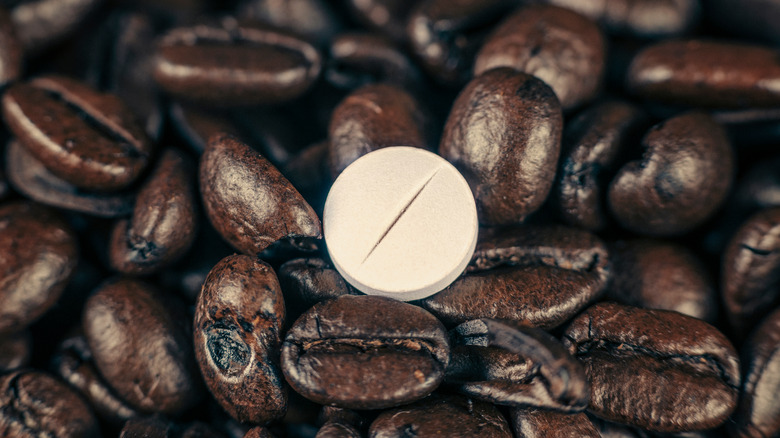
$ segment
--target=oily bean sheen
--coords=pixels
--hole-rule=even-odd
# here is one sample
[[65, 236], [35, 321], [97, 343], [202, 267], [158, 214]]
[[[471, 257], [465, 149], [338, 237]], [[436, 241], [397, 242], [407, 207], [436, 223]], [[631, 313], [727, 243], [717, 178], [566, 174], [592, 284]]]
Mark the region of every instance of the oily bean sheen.
[[608, 198], [611, 210], [621, 225], [634, 232], [649, 235], [677, 235], [694, 228], [712, 215], [722, 204], [730, 189], [734, 173], [734, 153], [724, 130], [707, 115], [699, 112], [691, 112], [667, 120], [651, 128], [642, 140], [645, 150], [642, 159], [630, 162], [623, 167], [613, 180], [609, 188]]
[[23, 57], [23, 53], [21, 45], [17, 38], [11, 19], [7, 11], [0, 6], [0, 88], [8, 83], [17, 79], [21, 72]]
[[780, 310], [774, 310], [757, 328], [751, 335], [742, 351], [743, 367], [743, 385], [740, 402], [729, 426], [734, 437], [768, 437], [777, 436], [780, 431], [780, 406], [777, 402], [777, 389], [780, 385]]
[[171, 300], [167, 303], [166, 297], [146, 283], [131, 279], [118, 279], [104, 284], [90, 297], [85, 305], [83, 317], [83, 329], [98, 370], [119, 396], [141, 411], [148, 413], [156, 412], [174, 414], [184, 411], [199, 401], [201, 391], [198, 372], [195, 366], [188, 324], [188, 318], [178, 302]]
[[528, 227], [505, 230], [478, 242], [473, 261], [474, 271], [459, 278], [443, 291], [421, 301], [421, 305], [430, 311], [447, 325], [456, 325], [472, 319], [487, 318], [505, 319], [548, 329], [559, 326], [599, 296], [606, 286], [609, 274], [609, 259], [606, 247], [596, 236], [584, 231], [560, 226], [548, 227]]
[[590, 107], [568, 123], [564, 131], [562, 155], [555, 187], [550, 199], [557, 207], [564, 221], [570, 225], [594, 231], [602, 230], [608, 224], [605, 195], [608, 178], [612, 177], [618, 165], [618, 160], [629, 147], [630, 142], [634, 141], [638, 128], [642, 127], [644, 119], [643, 112], [633, 105], [620, 101], [609, 101]]
[[221, 260], [209, 273], [197, 302], [194, 327], [195, 353], [204, 379], [213, 396], [232, 417], [241, 422], [264, 423], [284, 416], [287, 408], [287, 392], [279, 366], [280, 335], [285, 318], [284, 300], [275, 273], [269, 265], [257, 259], [244, 255], [234, 255]]
[[569, 10], [553, 6], [538, 5], [520, 8], [495, 29], [480, 50], [475, 59], [474, 74], [478, 75], [496, 67], [510, 67], [541, 79], [551, 87], [565, 110], [574, 108], [591, 99], [597, 94], [605, 68], [605, 40], [597, 25], [585, 17]]
[[719, 298], [701, 261], [684, 246], [662, 241], [646, 239], [617, 242], [609, 248], [612, 261], [612, 279], [606, 295], [608, 299], [634, 306], [651, 309], [673, 310], [714, 324], [716, 318]]
[[725, 336], [705, 322], [676, 312], [657, 310], [647, 310], [611, 303], [601, 303], [593, 306], [574, 319], [564, 332], [563, 340], [570, 352], [583, 362], [591, 387], [590, 412], [608, 420], [658, 432], [676, 432], [702, 430], [721, 425], [735, 408], [740, 384], [739, 363], [734, 348]]
[[644, 49], [633, 60], [627, 74], [628, 90], [645, 99], [690, 106], [720, 108], [755, 108], [780, 106], [780, 88], [776, 85], [780, 79], [780, 52], [773, 48], [755, 45], [706, 40], [675, 40], [661, 42]]
[[0, 376], [0, 436], [18, 438], [94, 438], [99, 436], [96, 419], [90, 409], [72, 388], [45, 373], [32, 370], [20, 370]]
[[148, 180], [140, 187], [132, 217], [128, 219], [121, 219], [114, 226], [110, 242], [109, 257], [111, 266], [118, 271], [126, 274], [141, 275], [152, 273], [180, 258], [191, 246], [197, 231], [197, 212], [195, 202], [194, 173], [193, 166], [185, 156], [170, 148], [164, 152]]
[[153, 147], [131, 111], [115, 96], [99, 93], [79, 82], [62, 77], [48, 76], [12, 86], [4, 95], [2, 101], [4, 118], [10, 129], [24, 146], [48, 169], [57, 176], [76, 186], [86, 189], [108, 191], [120, 189], [134, 182], [147, 164]]
[[487, 72], [474, 78], [457, 97], [446, 123], [439, 148], [439, 153], [454, 164], [469, 182], [474, 193], [481, 225], [507, 225], [521, 222], [544, 202], [552, 186], [560, 150], [562, 126], [562, 114], [560, 105], [552, 90], [538, 78], [506, 68], [499, 68]]
[[743, 336], [765, 315], [775, 307], [780, 299], [780, 291], [777, 286], [780, 282], [780, 207], [760, 211], [744, 222], [731, 239], [723, 256], [721, 285], [727, 316], [737, 334]]
[[17, 201], [0, 206], [0, 270], [2, 277], [0, 284], [0, 333], [8, 333], [22, 330], [40, 317], [55, 304], [74, 272], [78, 261], [78, 250], [77, 237], [68, 225], [58, 217], [54, 211], [34, 203]]
[[321, 238], [321, 225], [318, 216], [297, 191], [269, 161], [246, 145], [230, 135], [221, 134], [212, 137], [200, 161], [200, 189], [206, 213], [211, 223], [221, 236], [237, 249], [247, 254], [255, 255], [282, 238]]
[[440, 385], [449, 359], [449, 341], [445, 329], [437, 319], [424, 310], [410, 304], [379, 296], [353, 296], [347, 295], [315, 305], [300, 317], [290, 329], [283, 343], [281, 361], [284, 374], [293, 389], [305, 397], [318, 403], [354, 409], [376, 409], [396, 406], [423, 398]]
[[430, 437], [442, 436], [457, 438], [477, 437], [492, 438], [512, 438], [512, 433], [507, 421], [493, 405], [459, 396], [439, 395], [434, 395], [417, 403], [399, 408], [386, 411], [379, 415], [370, 427], [368, 435], [371, 438]]
[[332, 175], [336, 177], [350, 164], [365, 154], [384, 147], [393, 146], [409, 146], [423, 148], [427, 147], [425, 136], [425, 117], [419, 103], [408, 93], [398, 86], [387, 84], [371, 84], [358, 89], [349, 94], [333, 111], [329, 126], [329, 162]]
[[20, 332], [0, 335], [0, 373], [26, 366], [30, 360], [32, 349], [32, 337], [29, 331], [24, 331]]
[[546, 410], [522, 408], [512, 410], [510, 416], [516, 438], [602, 438], [601, 434], [588, 417], [583, 413], [569, 414]]
[[452, 331], [454, 339], [450, 363], [445, 376], [445, 382], [467, 396], [497, 404], [518, 407], [528, 406], [548, 408], [568, 412], [583, 411], [587, 406], [590, 394], [583, 367], [566, 350], [557, 339], [542, 330], [528, 327], [514, 327], [510, 324], [487, 318], [465, 322]]
[[309, 43], [299, 37], [265, 28], [243, 26], [226, 19], [222, 27], [202, 25], [188, 28], [179, 28], [169, 31], [159, 43], [153, 73], [156, 81], [165, 91], [179, 98], [221, 106], [231, 106], [278, 103], [300, 96], [314, 83], [320, 73], [322, 61], [319, 52]]

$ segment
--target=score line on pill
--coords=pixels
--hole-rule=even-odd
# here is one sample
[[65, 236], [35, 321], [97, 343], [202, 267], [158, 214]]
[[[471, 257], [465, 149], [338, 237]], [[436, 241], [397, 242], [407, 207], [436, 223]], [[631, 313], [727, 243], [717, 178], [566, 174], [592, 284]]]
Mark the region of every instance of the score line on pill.
[[323, 231], [329, 254], [336, 269], [354, 287], [367, 294], [386, 296], [406, 301], [424, 298], [444, 289], [462, 273], [473, 255], [478, 235], [478, 222], [475, 201], [467, 182], [452, 164], [434, 153], [418, 148], [398, 146], [379, 149], [361, 157], [344, 170], [332, 185], [324, 206]]

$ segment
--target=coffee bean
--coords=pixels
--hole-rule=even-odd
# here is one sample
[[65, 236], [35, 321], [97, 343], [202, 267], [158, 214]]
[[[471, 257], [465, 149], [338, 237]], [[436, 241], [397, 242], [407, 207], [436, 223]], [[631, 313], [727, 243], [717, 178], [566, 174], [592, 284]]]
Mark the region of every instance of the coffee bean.
[[284, 416], [287, 408], [287, 393], [278, 364], [281, 332], [285, 319], [284, 302], [277, 278], [270, 266], [256, 259], [243, 255], [234, 255], [221, 260], [209, 273], [197, 302], [194, 325], [195, 353], [204, 379], [213, 396], [232, 417], [241, 422], [264, 423]]
[[167, 92], [181, 99], [206, 103], [225, 107], [277, 103], [293, 99], [307, 91], [317, 78], [321, 69], [321, 56], [313, 46], [301, 38], [268, 28], [243, 26], [232, 20], [224, 20], [221, 27], [205, 25], [174, 29], [168, 32], [159, 43], [153, 72], [156, 82]]
[[88, 16], [101, 2], [97, 0], [25, 0], [21, 1], [12, 1], [11, 17], [18, 36], [24, 47], [26, 52], [37, 53], [55, 44], [75, 32]]
[[6, 122], [11, 130], [32, 155], [54, 174], [72, 184], [85, 189], [110, 191], [124, 188], [136, 180], [148, 162], [152, 147], [133, 115], [115, 96], [96, 92], [82, 83], [62, 77], [50, 76], [35, 79], [29, 82], [15, 85], [5, 93], [2, 100], [3, 112]]
[[55, 304], [74, 272], [79, 258], [77, 238], [71, 228], [50, 209], [34, 203], [17, 201], [0, 206], [0, 270], [4, 274], [0, 289], [0, 333], [8, 333], [20, 331], [38, 319]]
[[297, 392], [318, 403], [354, 409], [377, 409], [395, 406], [417, 400], [429, 394], [441, 383], [449, 358], [449, 344], [446, 331], [439, 321], [427, 312], [415, 306], [384, 297], [347, 295], [316, 304], [299, 318], [288, 332], [282, 347], [282, 369], [288, 382]]
[[657, 310], [647, 310], [611, 303], [602, 303], [591, 307], [574, 319], [564, 332], [563, 341], [571, 353], [583, 362], [591, 387], [590, 411], [599, 417], [652, 431], [669, 432], [697, 431], [714, 427], [722, 423], [735, 409], [740, 382], [739, 363], [734, 348], [725, 336], [705, 322], [676, 312]]
[[372, 438], [445, 436], [456, 438], [474, 437], [511, 438], [512, 432], [506, 420], [494, 406], [483, 402], [475, 401], [459, 396], [440, 396], [434, 395], [419, 402], [408, 406], [386, 411], [379, 415], [371, 425], [368, 436]]
[[23, 58], [23, 51], [12, 22], [10, 16], [6, 10], [0, 7], [0, 87], [2, 87], [18, 78], [21, 73]]
[[780, 292], [777, 287], [780, 280], [780, 216], [780, 209], [773, 208], [760, 211], [744, 222], [731, 239], [723, 255], [721, 286], [727, 316], [738, 337], [742, 337], [749, 332], [752, 326], [773, 309], [780, 301]]
[[362, 438], [360, 432], [352, 426], [333, 422], [328, 422], [319, 429], [315, 438]]
[[650, 129], [642, 141], [646, 149], [642, 159], [628, 163], [619, 172], [609, 187], [609, 202], [611, 210], [621, 225], [637, 233], [649, 235], [674, 235], [683, 233], [697, 226], [713, 214], [721, 205], [729, 192], [734, 172], [734, 153], [724, 130], [707, 115], [697, 112], [692, 112], [666, 120]]
[[530, 409], [513, 409], [510, 415], [516, 438], [551, 438], [555, 437], [568, 438], [601, 438], [602, 436], [594, 425], [584, 413], [569, 414], [546, 410]]
[[101, 374], [120, 397], [142, 412], [149, 413], [158, 412], [172, 414], [183, 412], [198, 402], [201, 394], [199, 376], [194, 361], [188, 318], [178, 302], [171, 297], [162, 296], [151, 285], [132, 279], [117, 279], [103, 284], [86, 302], [83, 317], [83, 328], [96, 365]]
[[12, 370], [26, 366], [30, 360], [32, 349], [32, 338], [30, 332], [25, 330], [21, 332], [0, 335], [0, 372]]
[[125, 423], [119, 435], [120, 438], [173, 438], [172, 424], [159, 417], [149, 417], [145, 418], [131, 419]]
[[282, 170], [283, 174], [304, 197], [315, 210], [321, 213], [326, 197], [328, 187], [332, 180], [327, 158], [330, 147], [328, 140], [309, 145], [290, 158]]
[[274, 438], [274, 436], [267, 428], [260, 426], [256, 426], [249, 430], [242, 438]]
[[583, 368], [578, 361], [568, 354], [558, 340], [541, 330], [528, 327], [515, 327], [511, 324], [485, 318], [464, 323], [454, 329], [452, 335], [454, 339], [450, 363], [446, 371], [445, 382], [469, 397], [502, 405], [518, 407], [541, 407], [567, 412], [583, 411], [587, 406], [590, 393]]
[[570, 110], [593, 98], [597, 93], [605, 70], [605, 40], [597, 25], [585, 17], [565, 9], [552, 6], [536, 5], [518, 9], [495, 29], [477, 54], [474, 67], [475, 77], [497, 67], [510, 67], [541, 79], [553, 89], [564, 110]]
[[288, 261], [279, 268], [278, 277], [284, 295], [288, 313], [290, 316], [289, 320], [295, 320], [298, 316], [318, 302], [336, 298], [343, 295], [359, 295], [360, 293], [349, 285], [333, 266], [321, 258], [303, 258]]
[[693, 39], [693, 40], [664, 41], [648, 47], [636, 55], [627, 74], [627, 86], [630, 92], [649, 100], [700, 107], [725, 108], [763, 108], [780, 106], [780, 90], [770, 85], [780, 79], [780, 58], [775, 48], [739, 43]]
[[350, 164], [367, 153], [389, 146], [405, 146], [428, 148], [426, 140], [426, 117], [420, 105], [413, 96], [397, 86], [386, 84], [372, 84], [358, 89], [349, 94], [333, 111], [329, 127], [329, 159], [331, 174], [335, 178]]
[[321, 222], [312, 209], [286, 179], [266, 159], [232, 136], [219, 134], [210, 139], [209, 144], [200, 161], [200, 189], [206, 213], [212, 225], [230, 244], [244, 253], [255, 255], [280, 239], [299, 238], [321, 238]]
[[454, 164], [464, 175], [472, 187], [480, 216], [480, 225], [507, 225], [521, 222], [541, 206], [552, 186], [560, 150], [562, 123], [561, 107], [552, 90], [539, 79], [506, 68], [492, 70], [474, 78], [460, 94], [454, 104], [446, 123], [439, 148], [439, 153]]
[[323, 424], [317, 432], [316, 438], [360, 438], [363, 436], [360, 432], [364, 425], [364, 419], [354, 411], [334, 407], [324, 406], [322, 409], [318, 418], [318, 422]]
[[197, 231], [197, 212], [195, 204], [194, 171], [190, 162], [184, 155], [172, 149], [164, 151], [151, 175], [139, 189], [132, 218], [119, 220], [114, 226], [109, 247], [109, 258], [112, 268], [125, 274], [142, 275], [158, 271], [181, 257], [190, 248]]
[[304, 36], [322, 46], [335, 36], [342, 26], [342, 18], [336, 14], [330, 2], [321, 0], [250, 0], [242, 2], [238, 10], [239, 19], [261, 21], [277, 28], [286, 30], [296, 34]]
[[407, 20], [413, 6], [418, 2], [414, 0], [348, 0], [346, 3], [358, 20], [369, 27], [377, 30], [396, 41], [401, 42], [406, 40], [406, 28]]
[[19, 438], [31, 438], [44, 437], [65, 438], [98, 437], [97, 423], [90, 409], [72, 389], [45, 373], [32, 370], [19, 370], [0, 376], [0, 436]]

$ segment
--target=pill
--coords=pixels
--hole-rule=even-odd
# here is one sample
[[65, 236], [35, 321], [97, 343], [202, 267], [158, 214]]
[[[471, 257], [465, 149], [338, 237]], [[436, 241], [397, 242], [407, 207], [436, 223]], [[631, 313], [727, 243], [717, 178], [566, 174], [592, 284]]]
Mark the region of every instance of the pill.
[[380, 149], [361, 157], [344, 170], [332, 186], [325, 203], [323, 215], [323, 233], [332, 262], [341, 275], [358, 290], [367, 294], [386, 296], [406, 301], [424, 298], [442, 290], [462, 273], [474, 252], [478, 231], [478, 222], [475, 202], [468, 184], [454, 166], [436, 154], [419, 148], [399, 146]]

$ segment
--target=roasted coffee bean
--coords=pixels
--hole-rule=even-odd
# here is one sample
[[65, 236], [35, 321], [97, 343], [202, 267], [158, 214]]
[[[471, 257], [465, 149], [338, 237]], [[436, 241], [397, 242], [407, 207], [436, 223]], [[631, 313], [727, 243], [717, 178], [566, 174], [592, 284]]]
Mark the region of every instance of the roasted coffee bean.
[[132, 279], [118, 279], [103, 284], [86, 302], [83, 317], [83, 329], [96, 365], [101, 374], [120, 397], [142, 412], [149, 413], [157, 412], [171, 414], [183, 412], [198, 402], [201, 394], [200, 377], [195, 365], [188, 317], [181, 305], [170, 297], [161, 296], [151, 285]]
[[605, 69], [605, 40], [597, 25], [585, 17], [566, 9], [551, 6], [535, 5], [519, 9], [497, 27], [481, 48], [475, 59], [474, 74], [479, 75], [489, 70], [500, 67], [510, 67], [541, 79], [552, 88], [565, 110], [570, 110], [593, 98], [597, 94]]
[[32, 338], [29, 331], [22, 331], [22, 332], [0, 335], [0, 373], [26, 366], [30, 360], [32, 349]]
[[249, 430], [242, 438], [274, 438], [274, 436], [267, 428], [260, 426], [256, 426]]
[[142, 275], [158, 271], [181, 257], [190, 247], [197, 233], [197, 212], [195, 203], [194, 170], [186, 156], [172, 149], [164, 151], [159, 161], [146, 182], [140, 187], [132, 217], [128, 219], [121, 219], [114, 225], [109, 246], [109, 260], [112, 268], [125, 274]]
[[173, 102], [168, 110], [172, 123], [178, 134], [195, 154], [199, 156], [204, 152], [210, 138], [221, 133], [227, 133], [240, 137], [240, 131], [226, 111], [208, 109], [198, 105], [177, 102]]
[[360, 438], [363, 436], [360, 432], [363, 427], [365, 422], [363, 418], [355, 412], [350, 410], [334, 407], [324, 406], [322, 409], [318, 418], [318, 423], [322, 424], [315, 438]]
[[155, 417], [147, 417], [143, 418], [131, 419], [126, 422], [119, 434], [119, 438], [173, 438], [172, 424], [161, 418]]
[[240, 422], [263, 423], [284, 417], [287, 407], [287, 391], [278, 365], [281, 332], [285, 319], [285, 307], [279, 283], [272, 268], [263, 262], [245, 255], [234, 255], [221, 260], [211, 271], [207, 277], [197, 303], [194, 326], [195, 352], [201, 372], [212, 395], [231, 416]]
[[0, 88], [17, 79], [21, 73], [23, 58], [23, 53], [21, 45], [18, 39], [10, 17], [7, 11], [0, 6]]
[[60, 219], [54, 211], [40, 205], [28, 202], [12, 202], [0, 206], [0, 272], [2, 272], [2, 282], [0, 288], [0, 333], [10, 333], [20, 331], [39, 318], [56, 303], [75, 270], [79, 256], [77, 238], [70, 226]]
[[18, 36], [26, 51], [30, 53], [37, 53], [50, 46], [55, 44], [76, 31], [88, 16], [102, 2], [99, 0], [25, 0], [10, 2], [15, 4], [11, 10], [11, 17]]
[[574, 319], [564, 332], [563, 341], [571, 353], [583, 362], [591, 387], [590, 412], [605, 419], [653, 431], [668, 432], [696, 431], [715, 427], [723, 423], [736, 407], [740, 383], [739, 364], [734, 348], [725, 336], [705, 322], [676, 312], [657, 310], [647, 310], [611, 303], [602, 303], [591, 307]]
[[729, 192], [734, 173], [734, 153], [723, 128], [704, 113], [692, 112], [669, 119], [651, 128], [642, 140], [645, 150], [642, 159], [630, 162], [621, 169], [610, 185], [608, 199], [611, 210], [622, 226], [637, 233], [648, 235], [677, 235], [694, 228], [712, 215], [721, 205]]
[[413, 7], [417, 2], [416, 0], [347, 0], [346, 4], [350, 7], [357, 19], [366, 25], [379, 31], [396, 41], [401, 42], [406, 40], [406, 26], [409, 15]]
[[767, 437], [776, 436], [780, 430], [780, 406], [776, 402], [777, 389], [780, 384], [780, 309], [776, 309], [762, 322], [750, 336], [742, 350], [743, 384], [739, 404], [729, 426], [733, 437]]
[[4, 95], [2, 101], [4, 118], [10, 129], [24, 146], [55, 175], [80, 188], [107, 191], [121, 189], [135, 181], [147, 164], [153, 147], [130, 111], [116, 96], [96, 92], [80, 82], [62, 77], [48, 76], [12, 86]]
[[331, 174], [336, 177], [350, 164], [362, 156], [377, 149], [392, 146], [409, 146], [423, 148], [428, 148], [426, 140], [426, 116], [416, 99], [398, 86], [387, 84], [372, 84], [358, 89], [349, 94], [333, 111], [329, 127], [329, 159]]
[[315, 437], [316, 438], [361, 438], [362, 436], [358, 430], [352, 426], [336, 422], [327, 422], [319, 429]]
[[54, 357], [53, 362], [54, 371], [66, 382], [78, 391], [88, 402], [100, 419], [118, 425], [122, 424], [132, 418], [139, 416], [138, 412], [117, 396], [100, 375], [93, 362], [91, 352], [83, 335], [75, 335], [67, 338], [61, 343]]
[[606, 286], [609, 275], [609, 259], [606, 247], [596, 236], [584, 231], [558, 226], [554, 227], [528, 227], [504, 230], [493, 236], [483, 238], [478, 242], [472, 264], [474, 272], [462, 276], [441, 292], [421, 301], [421, 305], [430, 311], [447, 325], [456, 325], [472, 319], [487, 318], [505, 319], [548, 329], [559, 326], [596, 299]]
[[361, 293], [351, 287], [332, 265], [320, 258], [291, 259], [279, 268], [279, 281], [285, 296], [289, 314], [297, 319], [297, 317], [316, 303], [344, 295], [360, 295]]
[[551, 201], [556, 204], [564, 221], [570, 225], [598, 232], [608, 225], [608, 214], [606, 210], [606, 188], [609, 180], [614, 174], [619, 164], [619, 159], [629, 148], [629, 142], [636, 140], [637, 130], [644, 126], [644, 114], [638, 107], [621, 101], [608, 101], [593, 106], [581, 113], [567, 124], [563, 136], [562, 156], [554, 189], [551, 195]]
[[423, 398], [440, 385], [449, 359], [449, 342], [445, 329], [437, 319], [419, 307], [388, 298], [376, 296], [353, 296], [347, 295], [316, 304], [299, 318], [288, 332], [282, 347], [282, 369], [288, 382], [300, 394], [318, 403], [354, 409], [376, 409], [396, 406]]
[[753, 325], [778, 305], [780, 298], [780, 209], [773, 208], [760, 211], [744, 222], [731, 239], [723, 256], [721, 274], [721, 284], [726, 313], [731, 324], [737, 335], [741, 337], [748, 333]]
[[591, 421], [584, 413], [568, 414], [547, 410], [529, 409], [513, 409], [510, 416], [516, 438], [601, 438], [599, 431]]
[[244, 0], [238, 8], [238, 15], [240, 19], [261, 21], [277, 28], [283, 29], [306, 37], [322, 46], [335, 36], [342, 26], [341, 19], [334, 11], [330, 1], [323, 0]]
[[0, 376], [0, 436], [19, 438], [36, 438], [41, 437], [64, 438], [98, 437], [97, 423], [90, 409], [72, 389], [47, 374], [32, 370], [19, 370]]
[[573, 10], [598, 22], [613, 34], [644, 38], [656, 38], [676, 36], [683, 34], [689, 31], [697, 24], [700, 13], [700, 0], [614, 0], [610, 1], [598, 0], [545, 0], [548, 3]]
[[507, 68], [492, 70], [474, 78], [460, 94], [454, 103], [446, 123], [439, 148], [439, 153], [454, 164], [463, 174], [472, 187], [477, 205], [481, 225], [507, 225], [521, 222], [544, 202], [552, 186], [560, 150], [562, 123], [561, 107], [552, 90], [539, 79]]
[[283, 174], [314, 208], [317, 212], [322, 212], [331, 179], [331, 174], [327, 159], [330, 147], [328, 141], [321, 141], [306, 147], [288, 161], [282, 170]]
[[159, 43], [153, 72], [156, 82], [167, 92], [181, 99], [206, 103], [225, 107], [247, 105], [278, 103], [296, 98], [309, 89], [320, 73], [322, 61], [317, 49], [301, 38], [268, 28], [243, 26], [232, 20], [224, 20], [221, 27], [205, 25], [174, 29], [168, 32]]
[[321, 224], [317, 215], [290, 183], [267, 160], [234, 137], [227, 135], [217, 135], [210, 139], [209, 144], [200, 161], [200, 189], [206, 213], [212, 225], [232, 246], [247, 254], [255, 255], [280, 239], [321, 238]]
[[627, 74], [627, 85], [630, 92], [648, 100], [699, 107], [724, 108], [763, 108], [780, 106], [780, 89], [771, 85], [780, 80], [780, 58], [775, 48], [747, 44], [705, 40], [678, 40], [660, 42], [645, 49], [636, 55]]
[[83, 190], [54, 175], [23, 146], [16, 140], [12, 140], [6, 146], [6, 162], [9, 180], [14, 189], [27, 197], [44, 204], [90, 215], [109, 218], [127, 215], [132, 212], [135, 198], [135, 193], [126, 190], [112, 193], [107, 193]]
[[453, 344], [450, 363], [446, 371], [445, 382], [470, 397], [498, 404], [519, 407], [541, 407], [567, 412], [583, 411], [587, 406], [590, 393], [583, 368], [554, 337], [541, 330], [528, 327], [517, 327], [492, 319], [478, 319], [461, 324], [453, 330]]
[[649, 309], [672, 310], [713, 323], [716, 319], [719, 299], [715, 289], [701, 261], [684, 246], [662, 241], [645, 239], [618, 242], [610, 247], [610, 255], [612, 262], [612, 273], [611, 282], [606, 294], [607, 299], [630, 305]]
[[487, 403], [476, 401], [459, 396], [440, 396], [434, 395], [419, 402], [408, 406], [386, 411], [379, 415], [371, 425], [368, 436], [371, 438], [412, 437], [426, 437], [443, 436], [455, 438], [477, 437], [496, 438], [512, 438], [512, 433], [507, 421], [495, 407]]

